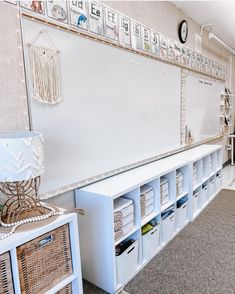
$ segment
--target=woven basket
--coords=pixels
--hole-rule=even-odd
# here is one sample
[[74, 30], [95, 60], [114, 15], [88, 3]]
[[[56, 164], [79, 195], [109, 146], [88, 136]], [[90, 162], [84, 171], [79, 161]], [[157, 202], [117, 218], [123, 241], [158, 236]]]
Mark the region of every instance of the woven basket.
[[3, 294], [12, 294], [14, 293], [13, 286], [12, 273], [11, 269], [10, 256], [9, 252], [3, 253], [5, 254], [0, 255], [0, 293]]
[[67, 285], [59, 291], [55, 293], [58, 294], [72, 294], [72, 286], [73, 285], [69, 284]]
[[43, 294], [64, 279], [72, 274], [72, 266], [70, 242], [69, 231], [69, 225], [67, 224], [22, 245], [17, 248], [17, 254], [19, 269], [21, 290], [22, 294]]

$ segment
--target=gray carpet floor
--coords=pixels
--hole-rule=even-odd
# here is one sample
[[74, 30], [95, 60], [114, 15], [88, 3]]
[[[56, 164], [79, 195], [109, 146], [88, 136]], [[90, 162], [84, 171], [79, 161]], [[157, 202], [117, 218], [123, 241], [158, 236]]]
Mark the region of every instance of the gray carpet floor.
[[[229, 294], [235, 294], [235, 191], [229, 190], [222, 190], [219, 195], [215, 198], [199, 216], [196, 220], [188, 225], [132, 280], [124, 289], [131, 294]], [[103, 294], [105, 292], [89, 283], [84, 280], [84, 294]]]

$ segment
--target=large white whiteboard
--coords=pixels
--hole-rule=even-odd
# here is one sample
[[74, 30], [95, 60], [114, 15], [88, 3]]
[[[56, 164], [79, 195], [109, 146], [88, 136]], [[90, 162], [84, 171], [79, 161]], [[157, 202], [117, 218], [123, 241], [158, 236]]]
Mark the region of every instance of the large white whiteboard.
[[[69, 33], [28, 20], [23, 19], [23, 37], [25, 49], [25, 58], [29, 91], [32, 125], [34, 130], [41, 131], [45, 139], [45, 174], [43, 175], [40, 193], [46, 193], [122, 167], [180, 147], [180, 82], [181, 78], [180, 69], [174, 66], [159, 62]], [[41, 29], [45, 29], [56, 46], [60, 51], [60, 65], [63, 101], [57, 105], [44, 105], [32, 100], [32, 93], [27, 43], [31, 42]], [[45, 45], [42, 37], [37, 44]]]
[[220, 115], [221, 95], [224, 84], [220, 81], [208, 78], [202, 78], [196, 75], [191, 74], [187, 74], [184, 83], [185, 109], [185, 124], [192, 132], [193, 142], [195, 143], [212, 137], [221, 134], [221, 122]]

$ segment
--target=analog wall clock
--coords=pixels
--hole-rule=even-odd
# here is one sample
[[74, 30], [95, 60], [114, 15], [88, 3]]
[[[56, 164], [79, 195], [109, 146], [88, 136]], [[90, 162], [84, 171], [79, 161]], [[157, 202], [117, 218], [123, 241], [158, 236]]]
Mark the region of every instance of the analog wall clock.
[[186, 20], [183, 20], [179, 25], [178, 33], [179, 37], [181, 43], [185, 43], [187, 41], [188, 33], [188, 24]]

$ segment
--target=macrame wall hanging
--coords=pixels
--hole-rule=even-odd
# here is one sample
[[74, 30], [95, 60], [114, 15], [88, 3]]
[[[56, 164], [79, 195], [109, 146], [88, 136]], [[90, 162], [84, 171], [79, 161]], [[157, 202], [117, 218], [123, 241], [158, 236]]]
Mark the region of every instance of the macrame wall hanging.
[[[60, 85], [59, 64], [59, 52], [46, 32], [47, 31], [41, 30], [29, 46], [30, 62], [31, 66], [33, 89], [33, 98], [42, 103], [51, 104], [56, 104], [62, 100], [61, 93]], [[36, 42], [41, 34], [45, 39], [48, 46], [37, 46]]]

